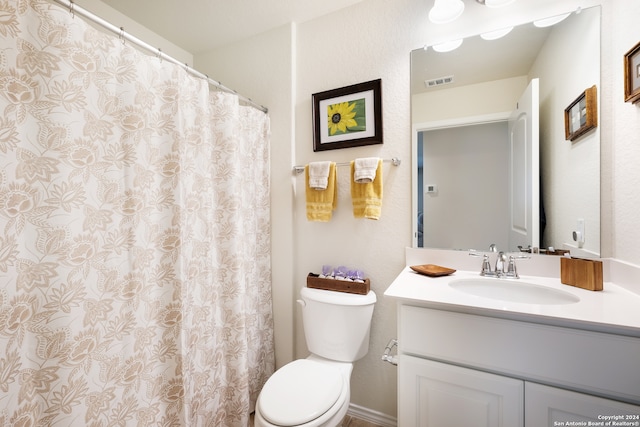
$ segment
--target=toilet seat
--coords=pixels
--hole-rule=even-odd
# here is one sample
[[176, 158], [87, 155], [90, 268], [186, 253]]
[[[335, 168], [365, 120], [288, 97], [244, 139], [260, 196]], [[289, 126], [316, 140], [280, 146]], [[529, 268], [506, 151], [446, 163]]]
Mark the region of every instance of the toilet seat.
[[338, 369], [316, 361], [307, 359], [300, 359], [287, 364], [274, 373], [266, 383], [260, 395], [258, 404], [260, 413], [270, 423], [280, 426], [294, 426], [307, 423], [318, 418], [334, 406], [343, 393], [343, 389], [345, 386], [343, 376]]

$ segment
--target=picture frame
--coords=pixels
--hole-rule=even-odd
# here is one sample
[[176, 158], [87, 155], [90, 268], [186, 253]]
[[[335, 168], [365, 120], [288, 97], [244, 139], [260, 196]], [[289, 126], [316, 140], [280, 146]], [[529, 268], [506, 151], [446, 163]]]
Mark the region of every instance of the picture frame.
[[340, 88], [312, 94], [314, 132], [313, 133], [313, 152], [369, 145], [383, 144], [381, 79], [377, 79]]
[[624, 55], [624, 88], [625, 102], [631, 102], [635, 104], [636, 102], [640, 101], [640, 42], [639, 42]]
[[595, 85], [587, 89], [576, 98], [564, 111], [565, 131], [565, 139], [573, 141], [580, 137], [597, 126], [597, 89]]

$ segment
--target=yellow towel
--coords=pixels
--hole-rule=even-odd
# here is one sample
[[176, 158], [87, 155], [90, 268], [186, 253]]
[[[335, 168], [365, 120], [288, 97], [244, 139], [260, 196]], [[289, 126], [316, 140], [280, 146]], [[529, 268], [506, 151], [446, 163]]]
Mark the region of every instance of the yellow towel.
[[355, 162], [351, 160], [351, 193], [354, 217], [357, 218], [380, 219], [383, 193], [382, 166], [382, 160], [379, 159], [374, 180], [368, 183], [358, 183], [354, 181], [355, 167]]
[[312, 221], [327, 222], [331, 219], [333, 210], [335, 210], [337, 203], [336, 167], [335, 162], [331, 162], [329, 169], [329, 175], [326, 189], [322, 190], [311, 188], [309, 184], [309, 165], [305, 165], [305, 182], [306, 204], [307, 220]]

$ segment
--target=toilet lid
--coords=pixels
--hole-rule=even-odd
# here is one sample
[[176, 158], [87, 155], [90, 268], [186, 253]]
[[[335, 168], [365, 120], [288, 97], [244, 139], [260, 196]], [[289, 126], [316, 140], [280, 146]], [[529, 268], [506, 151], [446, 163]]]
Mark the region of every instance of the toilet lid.
[[281, 426], [293, 426], [306, 423], [319, 417], [334, 405], [342, 392], [343, 382], [342, 376], [337, 369], [311, 360], [301, 359], [287, 364], [274, 373], [265, 384], [260, 394], [260, 411], [263, 417], [270, 423]]

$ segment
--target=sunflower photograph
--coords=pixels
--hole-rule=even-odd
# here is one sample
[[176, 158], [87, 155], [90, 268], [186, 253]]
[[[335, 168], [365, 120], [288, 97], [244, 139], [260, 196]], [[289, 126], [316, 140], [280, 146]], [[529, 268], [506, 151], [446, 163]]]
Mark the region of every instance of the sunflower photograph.
[[329, 105], [327, 109], [328, 127], [329, 135], [343, 134], [364, 131], [366, 130], [365, 99], [364, 98], [349, 102], [345, 102]]
[[313, 150], [318, 151], [353, 147], [363, 145], [382, 144], [381, 84], [381, 79], [313, 94], [314, 145]]

